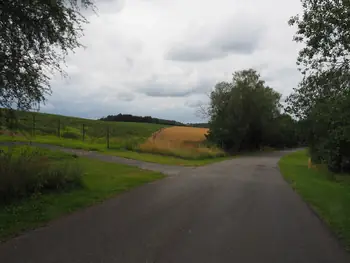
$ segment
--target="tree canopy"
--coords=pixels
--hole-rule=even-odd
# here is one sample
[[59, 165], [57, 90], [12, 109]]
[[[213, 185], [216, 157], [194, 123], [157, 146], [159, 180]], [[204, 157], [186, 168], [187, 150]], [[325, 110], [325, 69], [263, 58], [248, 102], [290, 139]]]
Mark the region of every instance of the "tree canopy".
[[[258, 72], [252, 69], [234, 72], [231, 83], [225, 82], [221, 82], [216, 85], [210, 96], [210, 106], [208, 111], [210, 118], [209, 124], [210, 130], [208, 139], [220, 145], [225, 149], [233, 151], [251, 150], [258, 149], [263, 146], [276, 146], [280, 147], [294, 145], [294, 120], [289, 115], [281, 114], [281, 107], [280, 103], [281, 95], [277, 92], [265, 84]], [[285, 136], [281, 132], [282, 127], [287, 134], [293, 133], [288, 139], [290, 142], [280, 136]]]
[[295, 16], [290, 19], [289, 24], [298, 28], [294, 40], [306, 44], [300, 52], [297, 62], [303, 75], [303, 79], [299, 85], [287, 99], [288, 111], [308, 123], [307, 136], [311, 155], [314, 162], [327, 163], [330, 170], [337, 172], [350, 170], [350, 119], [348, 115], [350, 102], [350, 1], [342, 0], [302, 0], [303, 14]]
[[82, 36], [83, 30], [83, 24], [88, 23], [82, 12], [83, 9], [94, 7], [91, 0], [6, 0], [0, 2], [0, 107], [10, 108], [17, 107], [17, 108], [27, 110], [40, 103], [45, 101], [45, 96], [51, 93], [49, 80], [54, 72], [59, 72], [64, 73], [61, 65], [69, 51], [82, 46], [78, 39]]

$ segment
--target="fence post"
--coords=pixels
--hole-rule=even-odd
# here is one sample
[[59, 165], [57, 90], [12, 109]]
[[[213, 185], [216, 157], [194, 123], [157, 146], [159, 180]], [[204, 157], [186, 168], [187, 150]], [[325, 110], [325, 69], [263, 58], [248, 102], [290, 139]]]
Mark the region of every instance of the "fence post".
[[2, 129], [3, 123], [3, 112], [1, 107], [0, 109], [0, 131]]
[[33, 117], [32, 122], [32, 136], [35, 137], [35, 131], [36, 127], [35, 124], [36, 126], [35, 114], [33, 114], [32, 117]]
[[85, 124], [82, 124], [82, 140], [85, 141]]
[[110, 133], [109, 135], [109, 126], [107, 126], [107, 149], [111, 148], [110, 147], [109, 140]]
[[60, 120], [59, 118], [58, 121], [58, 127], [57, 134], [59, 138], [61, 137], [60, 132], [61, 125]]

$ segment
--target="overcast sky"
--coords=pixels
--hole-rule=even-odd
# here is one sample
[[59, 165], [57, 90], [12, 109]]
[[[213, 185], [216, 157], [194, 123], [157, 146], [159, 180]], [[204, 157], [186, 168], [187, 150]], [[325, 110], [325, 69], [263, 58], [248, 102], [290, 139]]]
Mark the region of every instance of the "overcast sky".
[[294, 29], [288, 26], [287, 22], [290, 17], [301, 11], [300, 0], [145, 0], [97, 0], [98, 15], [88, 12], [87, 17], [90, 22], [86, 27], [84, 36], [81, 41], [87, 49], [80, 49], [68, 57], [66, 70], [70, 77], [64, 79], [58, 76], [52, 80], [53, 94], [49, 97], [46, 105], [42, 107], [42, 111], [89, 118], [97, 118], [111, 114], [126, 113], [172, 119], [184, 122], [197, 122], [202, 120], [195, 114], [198, 103], [207, 101], [207, 94], [218, 81], [230, 81], [233, 71], [249, 68], [256, 68], [269, 85], [286, 96], [298, 84], [300, 77], [295, 64], [299, 48], [292, 40]]

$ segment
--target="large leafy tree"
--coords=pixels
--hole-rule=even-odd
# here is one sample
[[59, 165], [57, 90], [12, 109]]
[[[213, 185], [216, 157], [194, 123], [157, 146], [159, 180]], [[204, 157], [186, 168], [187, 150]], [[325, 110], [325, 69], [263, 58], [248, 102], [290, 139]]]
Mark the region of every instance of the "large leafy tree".
[[303, 14], [291, 18], [289, 24], [297, 27], [297, 32], [293, 40], [304, 43], [304, 47], [300, 52], [297, 62], [303, 75], [303, 80], [287, 100], [289, 105], [288, 110], [308, 123], [308, 141], [313, 161], [326, 162], [331, 170], [337, 172], [346, 169], [350, 155], [346, 149], [350, 142], [350, 136], [349, 132], [350, 120], [347, 115], [350, 99], [350, 0], [302, 0]]
[[0, 107], [12, 108], [17, 107], [17, 108], [27, 110], [40, 103], [45, 101], [45, 96], [51, 92], [50, 86], [49, 82], [53, 72], [59, 72], [64, 73], [61, 66], [68, 52], [82, 46], [78, 39], [82, 36], [83, 30], [83, 24], [88, 23], [82, 13], [82, 9], [93, 8], [92, 0], [5, 0], [0, 2]]
[[297, 42], [302, 42], [304, 46], [299, 53], [297, 63], [304, 76], [303, 80], [295, 91], [288, 99], [290, 103], [290, 110], [302, 117], [308, 114], [308, 112], [315, 104], [318, 99], [323, 99], [336, 96], [343, 90], [349, 88], [350, 73], [350, 0], [301, 0], [303, 9], [303, 14], [292, 17], [289, 21], [290, 26], [296, 26], [297, 30], [294, 39]]
[[232, 83], [224, 82], [218, 83], [215, 87], [210, 96], [210, 102], [209, 113], [210, 119], [209, 123], [210, 127], [208, 138], [226, 149], [236, 151], [256, 149], [263, 145], [268, 137], [275, 119], [279, 115], [280, 99], [281, 95], [266, 85], [255, 70], [251, 69], [235, 72], [233, 75]]

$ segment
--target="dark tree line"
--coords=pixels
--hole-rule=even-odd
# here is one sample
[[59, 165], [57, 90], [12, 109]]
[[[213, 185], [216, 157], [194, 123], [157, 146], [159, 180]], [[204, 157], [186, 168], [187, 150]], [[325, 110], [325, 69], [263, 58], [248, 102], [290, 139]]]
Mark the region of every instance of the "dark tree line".
[[209, 123], [188, 123], [187, 125], [191, 127], [205, 128], [209, 128]]
[[117, 115], [109, 115], [106, 117], [101, 118], [100, 120], [104, 121], [108, 121], [127, 122], [132, 122], [151, 123], [167, 125], [180, 126], [185, 126], [185, 124], [173, 120], [169, 120], [156, 118], [149, 116], [136, 116], [129, 114], [119, 114]]

